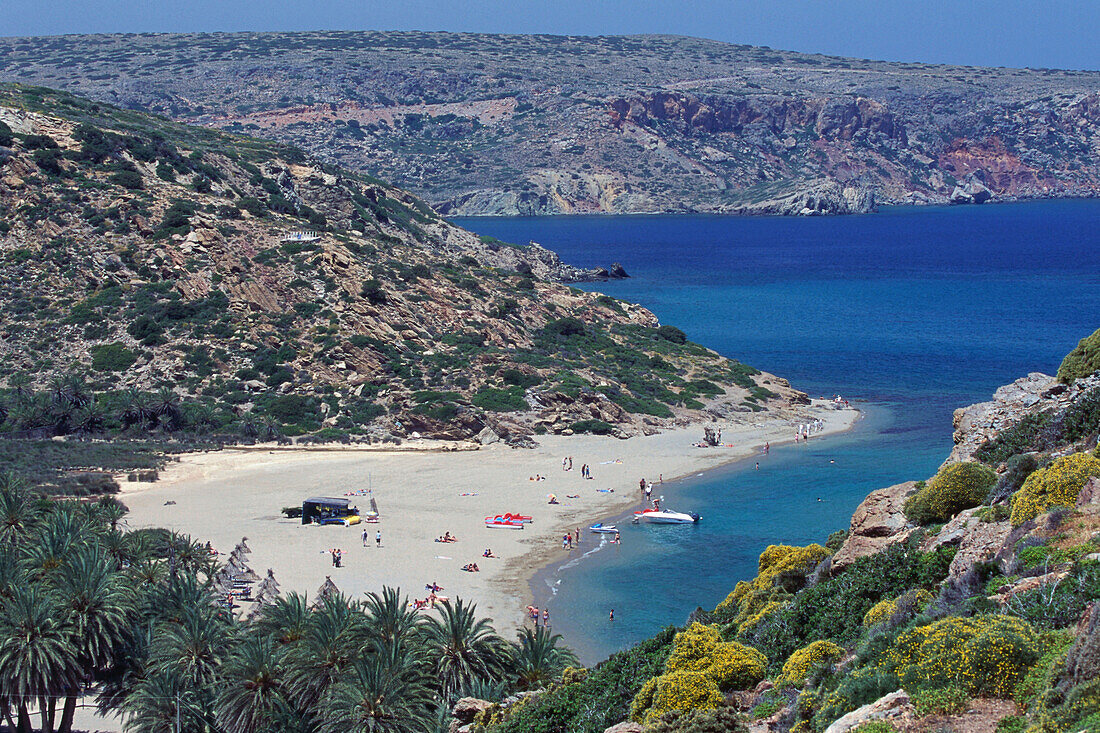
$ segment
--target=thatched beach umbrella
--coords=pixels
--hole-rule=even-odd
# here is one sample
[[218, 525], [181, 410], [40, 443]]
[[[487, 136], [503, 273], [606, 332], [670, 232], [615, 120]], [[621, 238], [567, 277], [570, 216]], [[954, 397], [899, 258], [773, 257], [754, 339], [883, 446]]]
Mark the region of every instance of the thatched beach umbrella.
[[264, 596], [269, 596], [273, 599], [279, 595], [278, 584], [274, 577], [271, 569], [269, 569], [267, 576], [261, 581], [257, 591], [257, 597]]
[[334, 582], [332, 581], [330, 576], [326, 576], [326, 581], [319, 587], [317, 594], [317, 602], [320, 602], [340, 592]]
[[234, 549], [234, 552], [239, 552], [243, 555], [251, 554], [251, 550], [247, 544], [247, 537], [243, 537], [240, 543], [238, 543]]

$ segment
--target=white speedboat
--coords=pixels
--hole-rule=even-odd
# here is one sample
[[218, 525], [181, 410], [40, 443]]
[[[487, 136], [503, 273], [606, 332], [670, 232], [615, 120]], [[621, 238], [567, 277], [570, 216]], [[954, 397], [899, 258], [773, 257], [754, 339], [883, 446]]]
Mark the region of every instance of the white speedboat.
[[693, 513], [684, 513], [661, 509], [650, 508], [634, 513], [634, 522], [645, 522], [659, 524], [684, 524], [695, 523], [700, 520], [700, 515]]

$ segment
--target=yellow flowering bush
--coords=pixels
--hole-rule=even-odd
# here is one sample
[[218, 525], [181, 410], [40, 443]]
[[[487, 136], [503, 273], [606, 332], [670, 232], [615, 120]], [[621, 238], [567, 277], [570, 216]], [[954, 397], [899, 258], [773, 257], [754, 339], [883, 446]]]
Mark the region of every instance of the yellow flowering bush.
[[933, 594], [925, 589], [916, 589], [896, 598], [883, 600], [875, 604], [864, 616], [862, 622], [863, 626], [873, 626], [887, 620], [895, 614], [902, 599], [911, 595], [913, 604], [916, 608], [924, 608], [933, 598]]
[[1010, 519], [1013, 526], [1017, 526], [1055, 506], [1073, 506], [1076, 502], [1081, 489], [1090, 477], [1100, 476], [1100, 459], [1086, 453], [1077, 453], [1057, 459], [1047, 467], [1036, 471], [1027, 478], [1012, 500], [1012, 510]]
[[671, 672], [689, 671], [708, 675], [722, 690], [741, 689], [751, 686], [763, 679], [768, 659], [759, 651], [736, 642], [726, 642], [722, 640], [716, 628], [696, 622], [675, 636], [672, 650], [666, 664], [666, 671]]
[[631, 718], [637, 721], [651, 722], [667, 711], [697, 708], [712, 709], [723, 701], [722, 691], [748, 688], [764, 678], [768, 659], [759, 651], [736, 642], [724, 642], [716, 628], [695, 622], [674, 637], [672, 649], [666, 662], [665, 673], [648, 680], [637, 693], [631, 705]]
[[919, 491], [907, 500], [904, 507], [905, 515], [916, 524], [925, 524], [946, 521], [962, 510], [980, 505], [997, 481], [997, 474], [989, 468], [977, 462], [959, 462], [944, 467]]
[[792, 653], [783, 666], [780, 675], [776, 680], [777, 687], [801, 687], [812, 672], [825, 665], [830, 664], [840, 658], [843, 654], [843, 649], [835, 643], [823, 640], [818, 640]]
[[740, 633], [759, 623], [766, 615], [783, 605], [780, 598], [803, 587], [807, 577], [820, 562], [830, 555], [829, 550], [816, 543], [805, 547], [774, 545], [768, 546], [760, 556], [757, 577], [751, 582], [739, 581], [734, 589], [714, 610], [721, 619], [733, 621], [737, 626]]
[[935, 686], [956, 685], [971, 695], [986, 694], [997, 697], [1007, 697], [1043, 653], [1039, 636], [1026, 622], [1016, 617], [999, 615], [970, 618], [950, 617], [904, 632], [886, 653], [880, 667], [897, 674], [907, 689]]
[[671, 711], [702, 710], [713, 710], [723, 703], [724, 699], [717, 685], [708, 675], [697, 672], [687, 671], [674, 671], [652, 678], [642, 686], [631, 705], [631, 718], [646, 725], [654, 722], [663, 714]]

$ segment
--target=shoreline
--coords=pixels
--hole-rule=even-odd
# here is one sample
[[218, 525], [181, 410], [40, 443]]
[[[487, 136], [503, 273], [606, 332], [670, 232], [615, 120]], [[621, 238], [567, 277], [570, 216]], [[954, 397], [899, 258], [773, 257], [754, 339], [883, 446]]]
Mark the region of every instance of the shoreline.
[[[587, 556], [587, 551], [575, 556], [569, 551], [557, 549], [552, 553], [552, 558], [545, 561], [530, 572], [526, 584], [526, 591], [528, 604], [543, 608], [547, 591], [552, 599], [555, 594], [550, 581], [555, 579], [560, 583], [562, 572], [575, 566]], [[656, 483], [658, 487], [665, 483], [675, 483], [700, 477], [707, 473], [722, 469], [731, 469], [738, 464], [750, 462], [754, 456], [763, 455], [764, 442], [745, 447], [747, 452], [732, 456], [728, 460], [701, 470], [690, 470], [682, 474], [666, 477], [662, 483]], [[616, 509], [598, 517], [592, 522], [612, 523], [620, 525], [631, 518], [635, 508], [644, 505], [644, 500], [635, 492], [629, 502], [624, 502]], [[831, 430], [827, 429], [815, 435], [814, 441], [843, 435], [855, 429], [865, 416], [865, 411], [852, 406], [849, 411], [856, 413], [845, 426]], [[772, 447], [795, 445], [795, 440], [787, 439], [769, 441]], [[540, 598], [540, 580], [545, 591]], [[587, 532], [586, 537], [595, 538], [600, 537]], [[582, 530], [588, 530], [586, 525]]]
[[[249, 562], [260, 576], [271, 566], [285, 593], [295, 591], [313, 596], [327, 575], [351, 597], [397, 585], [411, 599], [428, 595], [423, 584], [440, 583], [443, 595], [477, 602], [479, 614], [490, 617], [501, 634], [509, 638], [523, 623], [533, 580], [540, 570], [561, 560], [560, 539], [569, 528], [587, 530], [587, 526], [638, 505], [637, 482], [643, 476], [654, 483], [662, 472], [669, 481], [741, 461], [759, 451], [767, 440], [775, 446], [792, 441], [795, 423], [817, 416], [827, 425], [814, 439], [850, 430], [863, 414], [857, 409], [835, 409], [830, 402], [815, 401], [811, 406], [764, 415], [753, 413], [740, 416], [741, 422], [698, 423], [653, 435], [620, 439], [607, 436], [540, 436], [536, 449], [517, 449], [499, 444], [462, 449], [430, 440], [402, 446], [318, 450], [314, 447], [260, 446], [184, 455], [167, 467], [160, 481], [147, 484], [125, 483], [119, 498], [130, 507], [129, 528], [162, 526], [186, 533], [225, 552], [246, 536], [253, 551]], [[345, 528], [306, 526], [280, 517], [280, 509], [316, 495], [338, 496], [371, 488], [381, 510], [382, 522]], [[511, 511], [532, 515], [536, 519], [522, 531], [486, 528], [482, 517]], [[728, 447], [694, 448], [706, 426], [722, 427]], [[341, 569], [331, 567], [327, 554], [333, 546], [342, 549], [346, 563]], [[460, 538], [457, 544], [434, 543], [446, 530]], [[574, 456], [574, 471], [562, 471], [562, 457]], [[462, 572], [461, 566], [473, 561], [481, 567], [480, 573]], [[594, 479], [582, 480], [581, 464], [590, 464]], [[482, 558], [484, 548], [491, 547], [499, 559]], [[546, 495], [556, 493], [561, 503], [548, 506]], [[370, 501], [366, 495], [348, 497], [362, 506]], [[374, 532], [383, 534], [382, 548], [374, 547]], [[369, 548], [360, 544], [362, 530], [368, 530]], [[537, 473], [547, 477], [544, 481], [528, 480]]]

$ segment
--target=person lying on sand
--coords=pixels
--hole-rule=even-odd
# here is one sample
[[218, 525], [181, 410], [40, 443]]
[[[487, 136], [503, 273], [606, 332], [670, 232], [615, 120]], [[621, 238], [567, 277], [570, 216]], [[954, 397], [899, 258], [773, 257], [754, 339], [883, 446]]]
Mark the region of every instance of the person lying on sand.
[[432, 583], [424, 585], [426, 586], [424, 587], [434, 593], [441, 591], [444, 587], [440, 586], [433, 581]]
[[479, 572], [480, 570], [476, 563], [470, 563], [465, 566], [463, 566], [462, 570], [468, 572]]
[[548, 504], [552, 505], [556, 505], [560, 503], [557, 499], [556, 496], [551, 495], [548, 501]]
[[575, 499], [580, 497], [580, 495], [566, 495], [566, 499], [567, 498]]
[[494, 558], [498, 557], [493, 554], [491, 549], [487, 548], [483, 553], [483, 557], [490, 558]]

